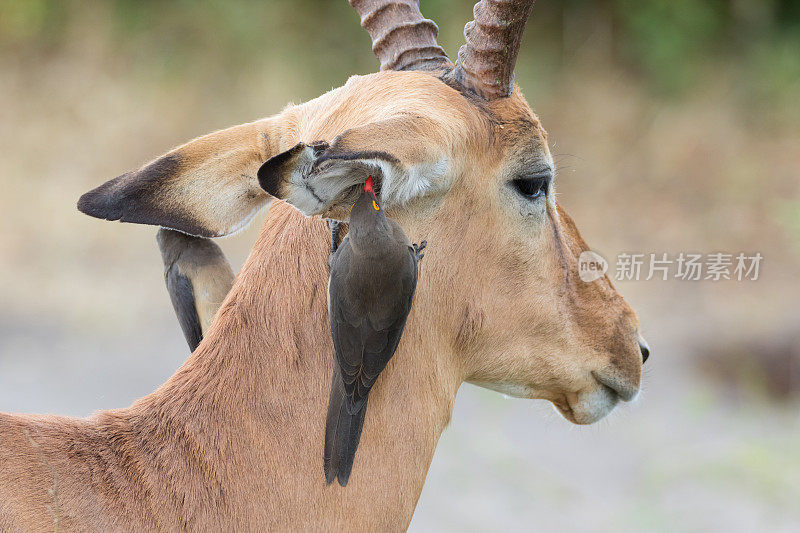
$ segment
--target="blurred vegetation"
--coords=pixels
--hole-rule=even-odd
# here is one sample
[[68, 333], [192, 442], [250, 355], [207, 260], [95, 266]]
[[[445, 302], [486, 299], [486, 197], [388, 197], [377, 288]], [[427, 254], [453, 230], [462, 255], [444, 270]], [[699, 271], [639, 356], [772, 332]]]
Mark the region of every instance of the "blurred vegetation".
[[[331, 83], [331, 77], [345, 71], [370, 71], [376, 62], [369, 54], [368, 37], [357, 25], [357, 16], [344, 0], [208, 0], [201, 2], [186, 0], [161, 1], [155, 0], [0, 0], [0, 46], [43, 54], [63, 46], [78, 28], [99, 17], [113, 22], [106, 29], [111, 53], [124, 51], [130, 59], [160, 56], [164, 76], [187, 75], [200, 72], [212, 79], [224, 73], [207, 70], [209, 64], [224, 66], [225, 78], [262, 60], [266, 66], [276, 51], [298, 58], [302, 55], [303, 66], [317, 81]], [[539, 55], [551, 53], [541, 64], [570, 62], [576, 48], [593, 46], [615, 63], [639, 75], [662, 97], [673, 97], [691, 89], [708, 70], [709, 61], [721, 66], [733, 62], [739, 67], [732, 85], [754, 103], [766, 101], [788, 108], [789, 96], [800, 94], [800, 2], [792, 0], [553, 0], [538, 2], [526, 38], [526, 46], [536, 47]], [[461, 40], [462, 24], [469, 19], [473, 0], [422, 0], [423, 13], [440, 23], [442, 43], [453, 57]]]

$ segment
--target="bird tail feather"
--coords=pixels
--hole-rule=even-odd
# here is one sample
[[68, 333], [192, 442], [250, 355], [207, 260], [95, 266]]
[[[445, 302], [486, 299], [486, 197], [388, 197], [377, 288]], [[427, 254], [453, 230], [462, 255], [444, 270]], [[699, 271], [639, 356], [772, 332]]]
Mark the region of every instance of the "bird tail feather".
[[366, 398], [360, 409], [352, 415], [349, 411], [343, 381], [337, 367], [334, 371], [326, 423], [326, 428], [324, 458], [324, 468], [326, 483], [331, 484], [338, 476], [338, 481], [341, 486], [346, 486], [350, 477], [355, 455], [361, 436], [366, 410]]

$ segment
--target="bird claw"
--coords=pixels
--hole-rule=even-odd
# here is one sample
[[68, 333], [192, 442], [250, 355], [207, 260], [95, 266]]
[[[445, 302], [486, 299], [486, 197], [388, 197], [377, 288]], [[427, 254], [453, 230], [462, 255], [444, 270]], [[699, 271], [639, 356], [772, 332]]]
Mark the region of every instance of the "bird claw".
[[338, 248], [339, 242], [339, 238], [341, 222], [337, 220], [333, 219], [327, 219], [331, 232], [331, 244], [330, 253], [332, 254], [336, 252]]
[[417, 255], [417, 260], [420, 260], [424, 257], [424, 253], [420, 253], [426, 248], [428, 242], [424, 240], [419, 244], [414, 243], [413, 245], [412, 245], [416, 255]]

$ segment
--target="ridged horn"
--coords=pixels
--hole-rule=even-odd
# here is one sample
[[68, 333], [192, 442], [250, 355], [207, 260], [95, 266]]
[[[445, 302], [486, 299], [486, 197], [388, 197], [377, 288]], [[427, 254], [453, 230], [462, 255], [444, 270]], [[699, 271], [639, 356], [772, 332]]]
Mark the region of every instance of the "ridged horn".
[[457, 60], [450, 77], [467, 89], [487, 100], [491, 100], [509, 96], [513, 90], [514, 76], [514, 68], [525, 26], [535, 0], [482, 0], [473, 6], [474, 20], [466, 24], [464, 32], [466, 42], [459, 50]]
[[421, 15], [418, 0], [348, 0], [351, 6], [355, 8], [361, 18], [361, 25], [370, 34], [373, 43], [372, 50], [381, 62], [380, 70], [432, 70], [452, 68], [452, 63], [447, 57], [444, 51], [437, 43], [438, 27], [432, 20], [426, 19]]

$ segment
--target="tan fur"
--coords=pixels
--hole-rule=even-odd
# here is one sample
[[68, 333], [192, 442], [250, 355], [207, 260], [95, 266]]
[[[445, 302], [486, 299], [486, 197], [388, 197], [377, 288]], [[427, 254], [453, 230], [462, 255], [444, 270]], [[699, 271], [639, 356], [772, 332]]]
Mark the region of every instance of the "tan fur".
[[230, 290], [234, 276], [231, 268], [227, 261], [217, 261], [219, 262], [180, 264], [181, 273], [191, 280], [196, 302], [196, 309], [203, 333], [207, 332], [217, 312]]
[[[550, 399], [573, 423], [590, 423], [610, 412], [620, 394], [629, 399], [638, 390], [641, 371], [637, 318], [606, 278], [587, 285], [577, 276], [577, 257], [586, 246], [570, 218], [550, 199], [531, 208], [515, 195], [507, 182], [534, 165], [552, 164], [544, 131], [517, 89], [511, 97], [485, 104], [471, 100], [428, 73], [383, 72], [350, 79], [345, 86], [249, 128], [249, 137], [234, 129], [227, 155], [242, 142], [252, 154], [237, 162], [237, 172], [250, 176], [261, 162], [301, 142], [333, 142], [346, 131], [394, 120], [398, 128], [344, 136], [349, 150], [383, 149], [404, 164], [432, 158], [449, 160], [445, 188], [387, 208], [413, 242], [428, 241], [414, 304], [400, 347], [373, 389], [361, 442], [349, 486], [324, 485], [322, 445], [333, 353], [326, 306], [328, 227], [320, 218], [306, 218], [281, 201], [273, 206], [247, 261], [199, 348], [165, 385], [127, 409], [99, 413], [86, 420], [0, 415], [0, 530], [49, 530], [57, 519], [61, 530], [403, 530], [411, 518], [440, 434], [448, 422], [459, 385], [465, 380], [525, 397]], [[202, 177], [228, 172], [228, 156], [216, 157], [215, 145], [202, 139], [181, 147], [182, 171], [169, 190], [192, 189], [192, 170], [186, 160], [203, 167]], [[190, 204], [196, 218], [216, 228], [215, 212], [231, 213], [232, 207]], [[185, 207], [179, 192], [169, 201]], [[406, 135], [416, 129], [419, 139], [411, 143]]]

